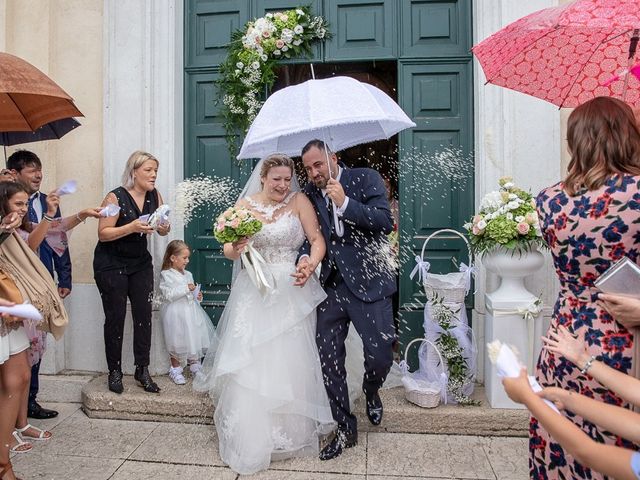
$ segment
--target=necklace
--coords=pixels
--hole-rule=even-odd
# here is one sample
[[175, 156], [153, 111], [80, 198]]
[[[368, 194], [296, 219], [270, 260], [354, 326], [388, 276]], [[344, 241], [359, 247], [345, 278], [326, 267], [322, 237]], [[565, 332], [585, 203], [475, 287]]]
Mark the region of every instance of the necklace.
[[253, 207], [256, 211], [263, 215], [266, 220], [272, 221], [275, 213], [277, 211], [288, 204], [291, 194], [288, 194], [282, 202], [278, 202], [274, 204], [265, 204], [258, 200], [255, 200], [249, 197], [247, 198], [249, 202]]

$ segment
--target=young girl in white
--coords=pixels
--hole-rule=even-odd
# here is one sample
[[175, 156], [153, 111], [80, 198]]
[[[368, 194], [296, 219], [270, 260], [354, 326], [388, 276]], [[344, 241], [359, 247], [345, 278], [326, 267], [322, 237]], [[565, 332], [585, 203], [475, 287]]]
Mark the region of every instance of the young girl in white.
[[171, 367], [169, 374], [170, 378], [178, 385], [186, 384], [182, 366], [186, 361], [193, 376], [199, 375], [201, 368], [200, 359], [206, 354], [214, 334], [214, 329], [210, 319], [199, 303], [202, 299], [202, 292], [196, 293], [196, 287], [191, 273], [185, 269], [188, 263], [191, 252], [187, 244], [180, 240], [173, 240], [168, 245], [163, 259], [161, 277], [159, 285], [162, 303], [160, 314], [163, 324], [166, 347], [170, 355]]

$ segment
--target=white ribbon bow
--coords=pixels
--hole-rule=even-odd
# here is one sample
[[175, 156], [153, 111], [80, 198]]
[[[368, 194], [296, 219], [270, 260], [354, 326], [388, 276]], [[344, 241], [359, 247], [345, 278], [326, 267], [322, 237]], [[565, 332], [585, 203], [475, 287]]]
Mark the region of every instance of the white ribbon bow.
[[409, 373], [409, 367], [406, 361], [402, 359], [398, 365], [400, 370], [403, 375], [405, 375]]
[[413, 279], [416, 274], [418, 274], [418, 281], [423, 282], [426, 278], [430, 268], [430, 262], [422, 260], [421, 256], [415, 256], [416, 265], [410, 274], [410, 279]]
[[543, 308], [543, 304], [540, 298], [537, 298], [534, 302], [530, 303], [527, 307], [521, 308], [523, 307], [517, 309], [518, 314], [522, 315], [523, 319], [528, 320], [532, 320], [538, 316], [542, 312]]
[[476, 274], [477, 274], [478, 270], [476, 266], [472, 264], [468, 266], [462, 261], [458, 270], [465, 275], [465, 295], [469, 291], [471, 284], [471, 277], [475, 278]]
[[448, 384], [448, 377], [447, 373], [443, 372], [440, 373], [441, 395], [441, 399], [442, 403], [446, 405], [448, 397], [447, 398]]
[[247, 246], [245, 251], [241, 255], [242, 260], [248, 275], [263, 297], [270, 293], [276, 287], [275, 280], [273, 276], [266, 267], [266, 262], [262, 256], [253, 246], [251, 241]]

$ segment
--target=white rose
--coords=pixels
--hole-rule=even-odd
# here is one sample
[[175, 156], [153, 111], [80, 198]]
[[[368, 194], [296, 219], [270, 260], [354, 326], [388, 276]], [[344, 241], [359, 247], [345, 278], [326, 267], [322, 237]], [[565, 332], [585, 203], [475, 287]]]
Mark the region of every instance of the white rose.
[[510, 210], [514, 210], [518, 208], [519, 206], [519, 202], [515, 201], [510, 201], [507, 205], [507, 206]]
[[304, 11], [300, 9], [296, 9], [296, 13], [300, 16], [301, 16], [305, 15]]
[[487, 224], [488, 223], [484, 220], [480, 220], [477, 224], [477, 226], [480, 230], [484, 230], [486, 228]]
[[509, 200], [514, 200], [518, 198], [516, 194], [510, 193], [508, 196]]
[[281, 50], [284, 52], [288, 51], [289, 47], [286, 45], [284, 45]]
[[285, 41], [287, 43], [291, 43], [293, 39], [294, 33], [291, 29], [285, 28], [282, 31], [281, 35], [281, 39]]
[[260, 68], [260, 63], [258, 61], [254, 61], [252, 64], [252, 68], [255, 70], [259, 70]]
[[294, 32], [297, 34], [302, 34], [304, 30], [302, 26], [300, 25], [296, 25], [294, 28]]
[[513, 220], [514, 217], [512, 213], [511, 212], [507, 212], [509, 213], [506, 213], [506, 218], [509, 220]]
[[302, 41], [298, 39], [297, 39], [293, 41], [293, 45], [297, 46], [301, 45]]
[[510, 182], [508, 182], [503, 185], [503, 188], [508, 190], [514, 187], [515, 186], [514, 183]]
[[278, 49], [274, 50], [273, 54], [275, 55], [273, 56], [280, 56], [281, 54], [280, 50], [276, 50]]
[[517, 216], [516, 215], [515, 220], [516, 222], [520, 223], [525, 221], [525, 217], [521, 215]]
[[236, 65], [236, 66], [238, 69], [242, 69], [244, 66], [245, 65], [241, 62], [238, 62]]
[[262, 61], [266, 62], [268, 58], [267, 55], [263, 54], [261, 56]]

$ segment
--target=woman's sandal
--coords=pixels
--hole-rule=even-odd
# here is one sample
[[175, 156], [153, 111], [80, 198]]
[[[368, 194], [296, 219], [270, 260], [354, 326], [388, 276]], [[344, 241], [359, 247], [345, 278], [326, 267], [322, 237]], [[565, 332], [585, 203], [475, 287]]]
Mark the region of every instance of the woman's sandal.
[[0, 480], [8, 473], [11, 472], [14, 474], [14, 478], [17, 480], [22, 480], [16, 476], [15, 477], [15, 472], [13, 472], [13, 468], [11, 462], [9, 461], [8, 463], [4, 464], [0, 464]]
[[24, 441], [18, 432], [14, 430], [12, 434], [17, 443], [17, 444], [10, 448], [10, 452], [17, 454], [27, 453], [32, 450], [33, 446], [31, 443]]
[[[16, 432], [18, 432], [22, 438], [26, 438], [31, 441], [48, 441], [52, 437], [52, 433], [46, 430], [41, 429], [37, 427], [32, 426], [31, 424], [27, 423], [26, 427], [20, 428], [16, 428]], [[30, 429], [32, 429], [38, 432], [38, 436], [34, 436], [24, 435], [24, 432]]]

